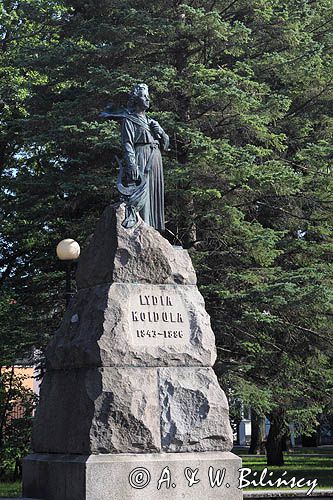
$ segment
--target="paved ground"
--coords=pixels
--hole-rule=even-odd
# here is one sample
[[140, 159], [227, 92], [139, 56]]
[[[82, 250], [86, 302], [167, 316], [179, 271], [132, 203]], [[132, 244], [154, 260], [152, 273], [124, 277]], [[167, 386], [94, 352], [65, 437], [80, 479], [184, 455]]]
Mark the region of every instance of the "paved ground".
[[[244, 492], [244, 500], [249, 499], [261, 500], [280, 499], [280, 500], [296, 498], [299, 500], [317, 499], [324, 500], [333, 500], [333, 490], [318, 490], [313, 493], [310, 497], [306, 495], [304, 491], [295, 491], [291, 492], [271, 490], [266, 490], [266, 491]], [[10, 498], [0, 497], [1, 500], [37, 500], [39, 499], [23, 498]]]

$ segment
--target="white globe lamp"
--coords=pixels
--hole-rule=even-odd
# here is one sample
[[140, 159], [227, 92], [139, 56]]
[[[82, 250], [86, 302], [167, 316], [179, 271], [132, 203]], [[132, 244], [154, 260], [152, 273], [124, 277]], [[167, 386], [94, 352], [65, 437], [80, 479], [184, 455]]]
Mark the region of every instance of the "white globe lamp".
[[56, 252], [58, 257], [60, 260], [69, 261], [77, 260], [80, 254], [80, 247], [78, 243], [73, 239], [68, 238], [59, 242], [59, 243], [56, 248]]

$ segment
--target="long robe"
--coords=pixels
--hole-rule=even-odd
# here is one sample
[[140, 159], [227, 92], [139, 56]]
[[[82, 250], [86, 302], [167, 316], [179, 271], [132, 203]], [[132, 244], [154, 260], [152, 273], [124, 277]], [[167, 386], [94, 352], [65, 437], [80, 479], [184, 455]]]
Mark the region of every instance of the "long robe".
[[[130, 113], [122, 119], [122, 142], [124, 154], [126, 171], [129, 172], [138, 167], [139, 175], [144, 181], [144, 187], [133, 196], [133, 201], [135, 198], [134, 208], [138, 208], [140, 215], [146, 223], [152, 226], [160, 232], [165, 229], [164, 210], [164, 189], [163, 166], [160, 148], [161, 144], [166, 150], [168, 146], [168, 136], [156, 121], [142, 115], [135, 113]], [[128, 203], [131, 204], [131, 198]]]

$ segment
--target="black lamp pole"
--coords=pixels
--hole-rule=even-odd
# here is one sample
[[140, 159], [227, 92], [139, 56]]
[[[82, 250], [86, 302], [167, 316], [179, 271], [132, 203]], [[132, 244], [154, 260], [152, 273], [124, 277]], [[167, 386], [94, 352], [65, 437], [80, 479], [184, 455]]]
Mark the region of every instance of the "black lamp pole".
[[71, 282], [71, 270], [72, 262], [68, 260], [67, 262], [66, 260], [66, 289], [65, 293], [66, 301], [66, 309], [69, 305], [70, 301], [72, 297]]

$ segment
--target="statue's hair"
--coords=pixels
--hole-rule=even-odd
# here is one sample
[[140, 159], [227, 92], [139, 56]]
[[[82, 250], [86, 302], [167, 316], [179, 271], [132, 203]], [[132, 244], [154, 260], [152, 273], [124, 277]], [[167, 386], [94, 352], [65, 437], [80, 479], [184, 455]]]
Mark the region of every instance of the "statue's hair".
[[128, 107], [129, 109], [133, 109], [135, 106], [136, 99], [139, 95], [140, 91], [143, 90], [147, 92], [148, 94], [148, 87], [147, 85], [142, 83], [143, 84], [136, 84], [132, 89], [128, 102]]

